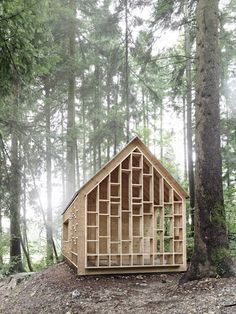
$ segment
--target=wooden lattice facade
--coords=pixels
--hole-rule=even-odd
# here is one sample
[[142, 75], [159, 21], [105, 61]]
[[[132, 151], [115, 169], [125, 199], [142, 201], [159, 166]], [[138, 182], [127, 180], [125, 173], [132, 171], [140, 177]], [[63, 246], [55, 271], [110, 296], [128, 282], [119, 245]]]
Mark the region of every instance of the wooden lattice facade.
[[138, 138], [135, 138], [78, 191], [63, 214], [63, 237], [62, 246], [64, 258], [77, 268], [78, 274], [127, 273], [135, 272], [182, 271], [186, 270], [186, 242], [185, 201], [187, 194]]

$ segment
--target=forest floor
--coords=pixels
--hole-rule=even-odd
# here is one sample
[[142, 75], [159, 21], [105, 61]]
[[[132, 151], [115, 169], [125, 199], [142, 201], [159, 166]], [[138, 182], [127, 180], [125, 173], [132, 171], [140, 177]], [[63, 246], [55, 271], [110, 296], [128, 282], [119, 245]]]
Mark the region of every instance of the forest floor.
[[19, 277], [8, 277], [0, 281], [0, 313], [7, 314], [34, 314], [49, 313], [64, 314], [87, 313], [92, 314], [99, 313], [103, 314], [107, 313], [125, 313], [146, 314], [153, 313], [172, 314], [177, 313], [181, 314], [200, 313], [204, 314], [227, 313], [236, 313], [236, 278], [224, 279], [207, 279], [199, 281], [194, 281], [178, 287], [178, 281], [180, 274], [130, 275], [90, 277], [77, 277], [72, 269], [69, 268], [64, 262], [41, 272], [33, 274], [23, 279]]

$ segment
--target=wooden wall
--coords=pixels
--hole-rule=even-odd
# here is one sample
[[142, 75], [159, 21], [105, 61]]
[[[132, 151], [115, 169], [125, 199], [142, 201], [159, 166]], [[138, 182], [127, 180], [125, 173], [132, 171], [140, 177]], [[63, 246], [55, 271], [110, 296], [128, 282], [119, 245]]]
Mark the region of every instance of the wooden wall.
[[185, 197], [181, 196], [167, 178], [162, 175], [142, 150], [134, 146], [128, 154], [122, 153], [120, 160], [113, 169], [111, 162], [100, 172], [108, 174], [100, 180], [96, 175], [90, 182], [91, 190], [79, 192], [63, 215], [63, 227], [62, 252], [66, 259], [76, 268], [79, 275], [109, 273], [153, 272], [184, 271], [186, 267]]
[[149, 271], [153, 268], [162, 270], [169, 269], [178, 271], [186, 269], [185, 234], [185, 200], [181, 197], [143, 154], [136, 147], [131, 154], [124, 159], [122, 163], [109, 173], [103, 181], [86, 195], [86, 205], [85, 256], [85, 262], [86, 274], [92, 271], [109, 273], [124, 271], [125, 268], [132, 268]]

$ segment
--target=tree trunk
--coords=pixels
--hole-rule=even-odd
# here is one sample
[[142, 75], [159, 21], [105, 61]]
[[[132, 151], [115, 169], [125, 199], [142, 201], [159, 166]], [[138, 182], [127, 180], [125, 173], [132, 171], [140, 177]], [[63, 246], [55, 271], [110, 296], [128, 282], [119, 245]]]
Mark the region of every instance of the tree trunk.
[[69, 77], [68, 84], [68, 96], [67, 119], [67, 135], [66, 140], [67, 144], [66, 167], [67, 167], [66, 172], [66, 201], [68, 201], [75, 192], [75, 153], [76, 147], [75, 124], [75, 73], [73, 64], [75, 60], [75, 28], [76, 8], [76, 4], [75, 0], [69, 0], [69, 7], [73, 16], [70, 22], [69, 47], [69, 57], [71, 61]]
[[97, 156], [96, 151], [96, 145], [93, 141], [93, 146], [92, 144], [93, 148], [93, 175], [96, 173], [97, 169], [96, 164], [97, 166], [97, 158], [96, 154]]
[[163, 155], [163, 103], [161, 99], [160, 108], [160, 160], [162, 161], [164, 156]]
[[[109, 69], [107, 70], [106, 85], [107, 90], [106, 93], [107, 110], [107, 118], [110, 119], [110, 114], [111, 98], [111, 94], [110, 96], [111, 88], [111, 81], [112, 77], [111, 77]], [[110, 159], [110, 138], [108, 134], [107, 141], [107, 161], [111, 160]]]
[[22, 272], [23, 270], [21, 250], [21, 244], [20, 221], [20, 205], [21, 183], [20, 167], [19, 154], [19, 141], [18, 136], [19, 136], [17, 127], [18, 119], [18, 104], [19, 92], [17, 86], [16, 97], [14, 107], [16, 120], [12, 123], [11, 134], [11, 168], [10, 191], [10, 264], [11, 262], [10, 268], [12, 272]]
[[[2, 165], [4, 161], [3, 157], [2, 159], [1, 144], [0, 146], [0, 187], [4, 186], [3, 185], [3, 172]], [[0, 239], [1, 239], [3, 234], [2, 225], [2, 198], [3, 194], [0, 190]], [[0, 249], [0, 268], [3, 263], [3, 257]], [[0, 138], [1, 140], [1, 136], [0, 134]]]
[[194, 205], [195, 201], [194, 190], [194, 179], [193, 158], [193, 154], [192, 131], [192, 89], [191, 66], [191, 50], [190, 35], [190, 31], [189, 26], [187, 22], [188, 14], [188, 0], [185, 4], [185, 16], [186, 20], [185, 27], [185, 44], [186, 66], [186, 71], [187, 93], [186, 97], [187, 105], [187, 147], [188, 169], [189, 191], [190, 200], [191, 216], [191, 230], [193, 234], [194, 228]]
[[129, 44], [128, 31], [129, 33], [128, 24], [128, 0], [125, 0], [125, 100], [126, 120], [126, 142], [128, 143], [130, 139], [130, 121], [129, 99], [129, 52]]
[[51, 117], [51, 113], [50, 98], [49, 100], [50, 94], [49, 87], [47, 79], [46, 78], [44, 87], [45, 93], [45, 105], [46, 127], [46, 170], [47, 178], [46, 182], [47, 190], [47, 199], [46, 232], [47, 245], [46, 256], [46, 261], [47, 265], [49, 265], [53, 264], [53, 249], [52, 240], [53, 236], [52, 225], [52, 185], [51, 174], [52, 170], [51, 157], [51, 125], [50, 121]]
[[62, 190], [62, 202], [63, 206], [65, 205], [66, 197], [65, 179], [65, 166], [64, 151], [65, 147], [64, 142], [64, 112], [62, 107], [61, 114], [61, 147], [62, 153], [61, 168], [61, 172]]
[[[1, 239], [3, 234], [2, 227], [2, 209], [0, 205], [0, 239]], [[3, 263], [3, 257], [1, 253], [1, 250], [0, 253], [0, 268]]]
[[[83, 176], [83, 184], [85, 184], [87, 176], [86, 175], [86, 163], [87, 165], [86, 156], [86, 123], [85, 106], [85, 97], [84, 92], [83, 90], [81, 95], [82, 99], [82, 118], [83, 136], [83, 162], [82, 166]], [[84, 71], [82, 74], [82, 87], [84, 84], [85, 79], [84, 75]]]
[[147, 133], [147, 145], [149, 148], [150, 144], [150, 137], [149, 128], [150, 124], [149, 117], [149, 97], [150, 96], [146, 95], [146, 125], [147, 131], [146, 129]]
[[[95, 68], [95, 77], [96, 81], [95, 92], [95, 103], [96, 107], [95, 111], [97, 115], [95, 124], [96, 128], [95, 132], [98, 131], [100, 131], [101, 127], [101, 115], [102, 117], [101, 108], [101, 88], [100, 84], [101, 80], [101, 72], [100, 74], [101, 68], [99, 63], [97, 64]], [[97, 164], [97, 169], [101, 169], [102, 160], [101, 153], [101, 138], [99, 137], [97, 141], [97, 157], [98, 155]]]
[[[23, 187], [23, 189], [22, 212], [23, 210], [22, 225], [22, 243], [21, 241], [23, 252], [25, 248], [26, 252], [27, 250], [28, 260], [26, 254], [23, 255], [23, 264], [24, 266], [26, 261], [28, 264], [29, 269], [32, 268], [31, 263], [27, 261], [30, 260], [30, 256], [29, 249], [27, 233], [27, 228], [26, 209], [26, 202], [27, 198], [26, 191], [27, 188], [26, 183], [26, 166], [25, 162], [26, 158], [25, 155], [23, 160], [24, 165], [22, 181]], [[25, 256], [26, 260], [25, 262], [24, 258]]]
[[[146, 129], [147, 129], [146, 118], [146, 109], [145, 96], [145, 92], [143, 86], [141, 90], [142, 96], [142, 111], [143, 133], [143, 139], [146, 146], [147, 144]], [[138, 128], [138, 125], [137, 126]]]
[[184, 180], [187, 181], [187, 148], [186, 141], [187, 143], [186, 136], [186, 105], [185, 96], [183, 96], [183, 137], [184, 153]]
[[77, 181], [76, 189], [78, 190], [80, 187], [80, 169], [79, 156], [78, 143], [76, 140], [76, 183]]
[[34, 271], [31, 263], [29, 252], [27, 249], [27, 248], [21, 236], [20, 241], [21, 239], [21, 245], [26, 259], [29, 270], [29, 271], [33, 272]]
[[153, 124], [153, 135], [154, 133], [153, 140], [153, 144], [154, 154], [156, 157], [157, 153], [157, 147], [159, 146], [158, 143], [158, 126], [157, 128], [158, 124], [157, 109], [157, 105], [158, 104], [154, 103], [153, 108], [153, 119], [154, 123]]
[[[117, 135], [117, 121], [115, 120], [113, 120], [113, 125], [114, 127], [112, 131], [113, 131], [113, 156], [117, 154], [117, 148], [118, 144]], [[115, 109], [116, 111], [115, 112], [117, 116], [117, 109], [119, 106], [119, 100], [118, 102], [119, 94], [119, 84], [117, 84], [115, 92]]]
[[[230, 189], [231, 185], [230, 174], [231, 176], [232, 171], [229, 157], [230, 145], [230, 130], [229, 121], [230, 123], [229, 116], [229, 99], [230, 91], [227, 84], [227, 78], [224, 72], [223, 73], [221, 76], [222, 95], [223, 94], [225, 98], [225, 120], [226, 118], [225, 132], [224, 137], [225, 135], [225, 145], [224, 150], [225, 148], [225, 154], [224, 159], [226, 172], [225, 173], [224, 178], [227, 184], [227, 188]], [[226, 68], [230, 67], [227, 61]]]
[[194, 253], [188, 270], [182, 278], [180, 282], [219, 275], [225, 277], [235, 274], [233, 267], [232, 261], [229, 255], [224, 206], [222, 180], [222, 167], [220, 137], [220, 119], [219, 96], [219, 63], [218, 30], [218, 1], [214, 0], [199, 0], [196, 11], [197, 29], [197, 37], [196, 41], [197, 47], [196, 99], [196, 153], [195, 196], [194, 243]]

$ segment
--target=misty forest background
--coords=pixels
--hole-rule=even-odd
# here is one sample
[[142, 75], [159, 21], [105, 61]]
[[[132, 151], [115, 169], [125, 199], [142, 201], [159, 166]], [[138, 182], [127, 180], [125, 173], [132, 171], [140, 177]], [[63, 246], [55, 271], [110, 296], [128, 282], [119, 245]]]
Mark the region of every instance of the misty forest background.
[[[191, 256], [193, 243], [194, 185], [195, 137], [194, 99], [195, 77], [195, 40], [196, 28], [195, 9], [196, 1], [146, 0], [11, 0], [2, 0], [0, 6], [0, 216], [0, 274], [4, 275], [14, 268], [36, 270], [46, 267], [60, 259], [61, 231], [61, 214], [67, 202], [76, 191], [134, 136], [138, 135], [177, 180], [189, 191], [188, 214], [188, 256]], [[236, 31], [236, 1], [220, 1], [220, 61], [221, 140], [223, 163], [223, 179], [226, 217], [231, 254], [236, 257], [236, 176]], [[22, 259], [22, 265], [10, 258], [10, 254]]]

